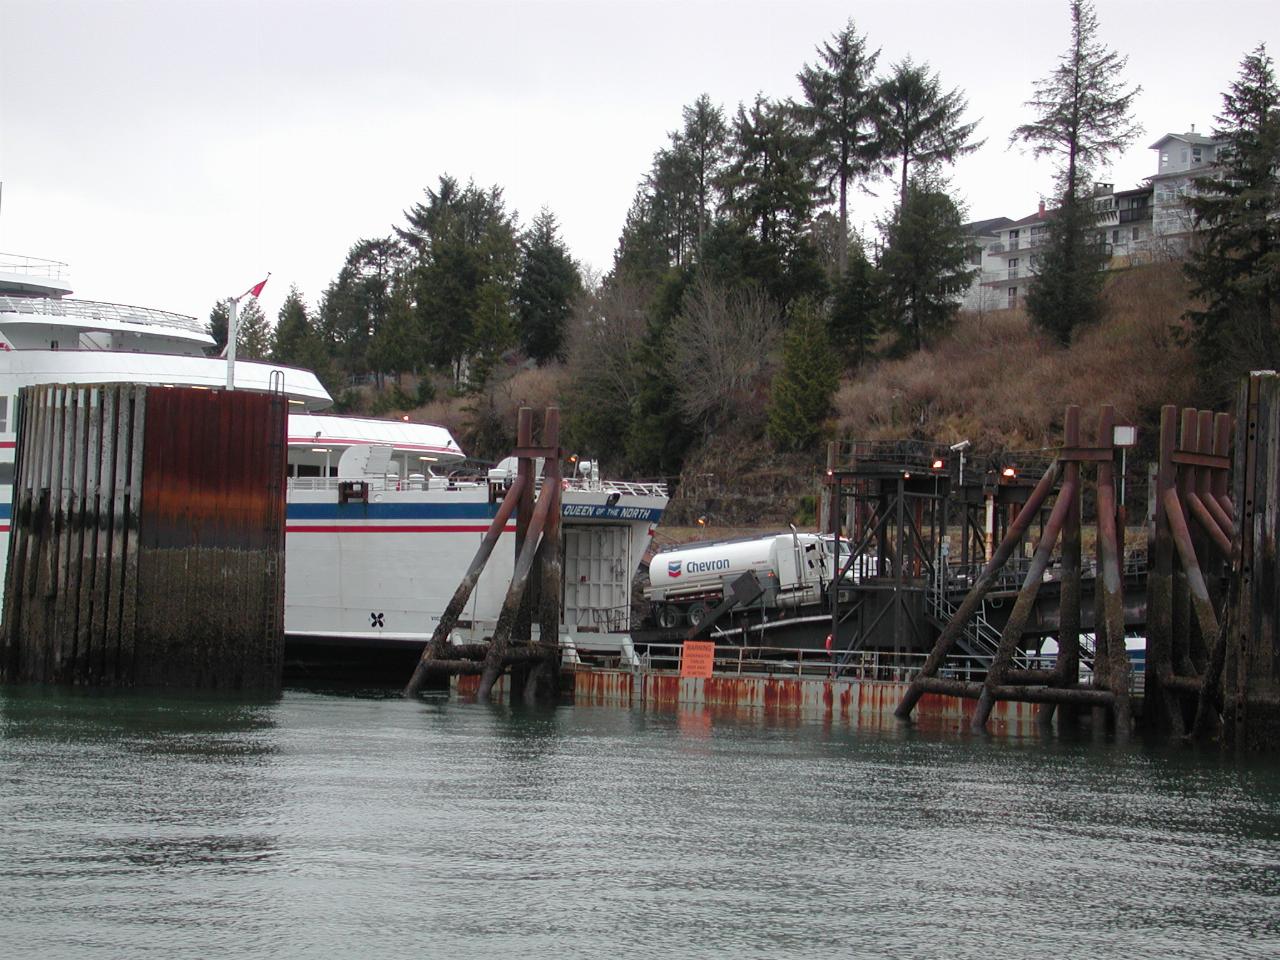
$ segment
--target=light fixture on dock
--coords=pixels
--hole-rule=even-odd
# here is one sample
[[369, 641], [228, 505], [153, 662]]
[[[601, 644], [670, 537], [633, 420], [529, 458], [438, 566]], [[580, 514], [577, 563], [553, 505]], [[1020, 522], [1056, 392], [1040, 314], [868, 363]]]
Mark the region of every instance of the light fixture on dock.
[[1007, 465], [1002, 469], [1001, 474], [1003, 478], [1013, 478], [1017, 476], [1017, 470], [1015, 466], [1011, 465]]

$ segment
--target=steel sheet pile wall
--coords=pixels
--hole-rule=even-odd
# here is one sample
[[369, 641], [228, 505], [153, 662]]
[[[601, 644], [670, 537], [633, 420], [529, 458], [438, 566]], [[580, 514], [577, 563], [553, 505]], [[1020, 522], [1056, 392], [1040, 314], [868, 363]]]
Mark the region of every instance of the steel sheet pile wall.
[[0, 670], [7, 681], [229, 689], [278, 689], [283, 653], [283, 554], [285, 401], [276, 395], [123, 385], [83, 386], [52, 385], [23, 389], [3, 629], [0, 633]]

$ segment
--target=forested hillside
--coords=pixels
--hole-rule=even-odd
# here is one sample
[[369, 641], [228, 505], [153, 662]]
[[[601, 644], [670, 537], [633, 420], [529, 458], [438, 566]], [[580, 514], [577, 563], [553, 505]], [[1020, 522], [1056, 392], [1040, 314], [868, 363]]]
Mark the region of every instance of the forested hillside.
[[[239, 335], [241, 353], [317, 369], [340, 408], [445, 422], [475, 457], [498, 458], [511, 446], [516, 405], [561, 405], [568, 446], [616, 475], [683, 479], [686, 490], [737, 492], [747, 502], [790, 501], [821, 458], [826, 439], [905, 436], [974, 443], [978, 449], [1033, 447], [1054, 441], [1064, 404], [1115, 402], [1122, 417], [1149, 426], [1161, 403], [1220, 402], [1241, 369], [1280, 363], [1280, 290], [1277, 286], [1280, 126], [1272, 61], [1263, 47], [1245, 57], [1214, 130], [1227, 144], [1191, 206], [1202, 238], [1187, 265], [1167, 262], [1109, 274], [1087, 197], [1108, 159], [1136, 137], [1124, 58], [1101, 45], [1091, 4], [1072, 0], [1067, 53], [1027, 92], [1033, 120], [1014, 131], [990, 131], [1054, 160], [1049, 230], [1026, 309], [962, 315], [957, 306], [973, 275], [973, 252], [947, 168], [980, 142], [969, 103], [924, 62], [885, 63], [852, 21], [816, 48], [813, 62], [797, 65], [797, 91], [774, 100], [760, 93], [729, 111], [703, 94], [684, 107], [638, 186], [607, 274], [585, 276], [560, 237], [556, 214], [545, 209], [523, 225], [501, 190], [442, 173], [381, 237], [358, 240], [314, 308], [294, 289], [273, 325], [250, 305]], [[891, 192], [897, 201], [871, 237], [849, 228], [848, 198], [864, 188]], [[213, 328], [225, 339], [225, 312], [214, 311]]]

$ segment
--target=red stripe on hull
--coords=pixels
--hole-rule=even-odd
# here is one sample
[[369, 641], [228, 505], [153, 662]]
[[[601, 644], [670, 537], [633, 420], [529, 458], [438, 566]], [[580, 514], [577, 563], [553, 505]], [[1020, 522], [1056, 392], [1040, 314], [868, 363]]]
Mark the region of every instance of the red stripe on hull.
[[[286, 533], [485, 533], [490, 529], [488, 525], [450, 526], [444, 525], [421, 526], [417, 525], [387, 525], [383, 526], [347, 525], [317, 525], [315, 526], [286, 526]], [[504, 528], [504, 532], [516, 532], [516, 527], [512, 525]]]

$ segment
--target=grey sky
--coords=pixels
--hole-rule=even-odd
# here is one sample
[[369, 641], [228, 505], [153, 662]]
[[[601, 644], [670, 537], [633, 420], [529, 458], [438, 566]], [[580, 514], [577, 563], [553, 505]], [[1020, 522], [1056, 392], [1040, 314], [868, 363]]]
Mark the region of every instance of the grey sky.
[[[262, 304], [272, 319], [292, 282], [314, 303], [355, 240], [384, 234], [442, 173], [502, 186], [524, 224], [545, 204], [555, 212], [574, 257], [606, 270], [626, 211], [654, 152], [680, 123], [680, 108], [706, 91], [730, 113], [758, 91], [775, 98], [798, 95], [795, 73], [850, 16], [881, 52], [881, 68], [909, 54], [966, 91], [988, 145], [954, 169], [954, 184], [972, 219], [1026, 215], [1052, 186], [1050, 168], [1007, 146], [1009, 130], [1029, 117], [1022, 104], [1067, 45], [1067, 0], [859, 2], [541, 2], [440, 3], [423, 0], [200, 2], [189, 0], [0, 0], [0, 251], [67, 260], [78, 296], [159, 307], [205, 317], [216, 299], [239, 293], [272, 271]], [[1144, 86], [1137, 113], [1146, 135], [1111, 173], [1117, 185], [1131, 186], [1154, 169], [1148, 144], [1167, 131], [1208, 130], [1243, 55], [1263, 40], [1276, 54], [1280, 22], [1272, 0], [1096, 0], [1104, 42], [1130, 58], [1128, 79]], [[855, 204], [854, 224], [870, 226], [894, 188], [889, 181]]]

